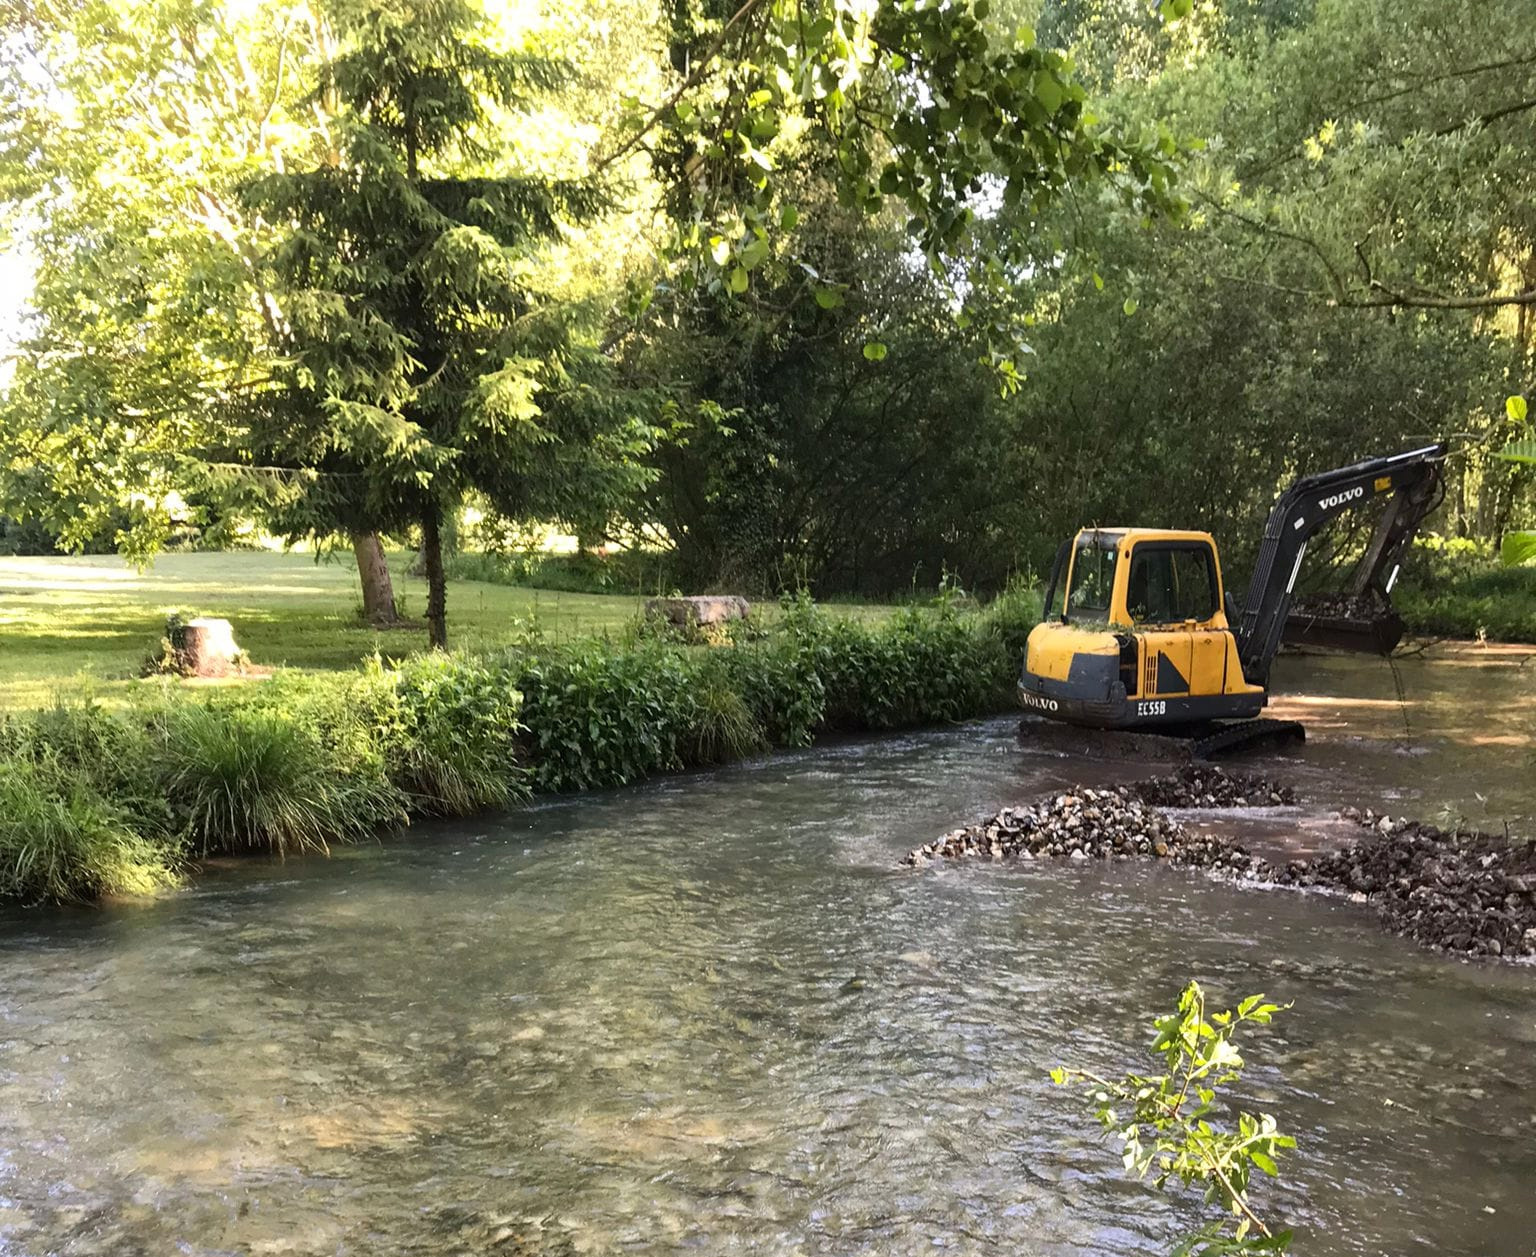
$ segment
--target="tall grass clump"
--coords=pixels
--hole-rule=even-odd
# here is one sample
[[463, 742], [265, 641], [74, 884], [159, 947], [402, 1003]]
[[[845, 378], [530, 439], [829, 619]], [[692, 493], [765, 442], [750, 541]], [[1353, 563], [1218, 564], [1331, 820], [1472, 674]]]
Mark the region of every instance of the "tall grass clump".
[[26, 901], [85, 902], [105, 896], [147, 894], [178, 883], [175, 857], [165, 844], [135, 829], [132, 813], [102, 795], [83, 778], [74, 778], [54, 759], [11, 754], [0, 760], [0, 896]]
[[392, 811], [393, 802], [385, 782], [355, 777], [341, 770], [307, 726], [270, 709], [190, 703], [173, 708], [166, 726], [167, 758], [164, 785], [175, 815], [182, 822], [194, 848], [202, 854], [260, 851], [276, 854], [328, 850], [330, 842], [363, 836]]
[[681, 739], [681, 756], [686, 763], [703, 765], [728, 763], [767, 750], [770, 744], [749, 702], [737, 685], [738, 675], [723, 660], [738, 652], [729, 647], [705, 653], [695, 672], [691, 719]]

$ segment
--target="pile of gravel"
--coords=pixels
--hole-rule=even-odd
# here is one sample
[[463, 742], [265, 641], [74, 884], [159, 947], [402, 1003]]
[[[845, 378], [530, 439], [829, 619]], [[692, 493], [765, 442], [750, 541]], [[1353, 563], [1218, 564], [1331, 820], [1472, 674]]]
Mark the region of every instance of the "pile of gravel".
[[1341, 851], [1289, 864], [1273, 876], [1278, 885], [1331, 889], [1375, 906], [1386, 928], [1430, 946], [1459, 953], [1511, 957], [1536, 956], [1536, 846], [1482, 833], [1448, 833], [1430, 824], [1346, 809], [1344, 816], [1359, 822], [1366, 835]]
[[1173, 774], [1121, 787], [1144, 802], [1158, 807], [1187, 809], [1196, 808], [1262, 807], [1296, 804], [1298, 796], [1292, 787], [1260, 777], [1227, 772], [1211, 764], [1191, 763]]
[[1464, 954], [1512, 958], [1536, 956], [1536, 845], [1480, 833], [1448, 833], [1428, 824], [1347, 809], [1340, 815], [1359, 824], [1363, 836], [1341, 851], [1276, 867], [1226, 837], [1193, 832], [1163, 812], [1160, 807], [1275, 806], [1297, 802], [1291, 787], [1194, 764], [1175, 775], [1108, 789], [1076, 788], [1026, 807], [1006, 808], [979, 823], [954, 830], [904, 856], [902, 864], [920, 869], [935, 859], [1064, 859], [1078, 862], [1148, 858], [1270, 886], [1322, 890], [1375, 906], [1385, 928], [1431, 947]]
[[903, 864], [921, 868], [933, 859], [976, 857], [998, 860], [1006, 858], [1061, 858], [1073, 860], [1125, 860], [1135, 857], [1163, 859], [1175, 864], [1256, 877], [1262, 863], [1237, 844], [1222, 838], [1194, 833], [1134, 795], [1133, 788], [1092, 789], [1080, 787], [1025, 808], [1006, 808], [980, 823], [954, 830], [906, 855]]

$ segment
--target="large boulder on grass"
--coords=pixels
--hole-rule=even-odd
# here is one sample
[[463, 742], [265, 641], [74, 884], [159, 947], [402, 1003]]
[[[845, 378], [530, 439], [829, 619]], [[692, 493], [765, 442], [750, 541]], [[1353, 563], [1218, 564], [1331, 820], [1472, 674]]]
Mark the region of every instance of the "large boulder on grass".
[[647, 616], [663, 619], [676, 626], [687, 629], [719, 625], [748, 618], [749, 604], [745, 598], [734, 595], [705, 595], [695, 596], [648, 599], [645, 610]]

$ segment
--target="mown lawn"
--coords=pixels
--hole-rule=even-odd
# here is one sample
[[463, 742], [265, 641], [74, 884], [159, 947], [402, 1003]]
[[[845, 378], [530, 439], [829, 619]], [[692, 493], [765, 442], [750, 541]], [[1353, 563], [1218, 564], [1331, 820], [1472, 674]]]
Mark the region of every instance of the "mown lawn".
[[[233, 623], [237, 640], [257, 665], [321, 669], [346, 669], [376, 651], [389, 658], [426, 648], [425, 626], [381, 632], [359, 624], [361, 594], [350, 552], [317, 563], [313, 555], [263, 552], [169, 554], [141, 573], [114, 556], [60, 557], [0, 557], [0, 709], [45, 704], [57, 688], [88, 680], [104, 698], [127, 687], [160, 641], [166, 616], [173, 611], [224, 617]], [[578, 594], [465, 581], [450, 583], [448, 598], [450, 639], [455, 648], [492, 648], [525, 634], [531, 622], [553, 640], [620, 632], [638, 616], [644, 600], [636, 596]], [[426, 583], [403, 576], [411, 555], [392, 555], [396, 590], [408, 617], [419, 621], [426, 604]], [[878, 607], [849, 607], [849, 613], [870, 618], [886, 613]]]
[[[167, 554], [141, 573], [114, 556], [0, 558], [0, 707], [20, 707], [45, 702], [59, 685], [89, 677], [104, 693], [129, 683], [158, 644], [169, 612], [223, 616], [234, 624], [237, 640], [257, 664], [328, 669], [347, 668], [376, 651], [391, 657], [426, 648], [425, 626], [381, 632], [359, 624], [360, 591], [350, 554], [316, 562], [313, 555], [260, 552]], [[525, 632], [531, 620], [553, 638], [617, 632], [639, 612], [640, 598], [570, 594], [458, 581], [449, 588], [450, 635], [456, 647], [492, 647]], [[408, 616], [419, 620], [426, 603], [425, 582], [404, 577], [410, 555], [394, 556], [396, 590]]]

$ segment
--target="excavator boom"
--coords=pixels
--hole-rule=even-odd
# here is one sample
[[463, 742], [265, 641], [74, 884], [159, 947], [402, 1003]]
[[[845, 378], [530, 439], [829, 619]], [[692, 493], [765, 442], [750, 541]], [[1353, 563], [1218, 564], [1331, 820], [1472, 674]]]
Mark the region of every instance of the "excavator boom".
[[1270, 514], [1235, 633], [1243, 674], [1250, 683], [1267, 686], [1270, 667], [1281, 643], [1297, 579], [1309, 539], [1332, 520], [1387, 493], [1393, 494], [1361, 567], [1359, 593], [1371, 587], [1384, 597], [1395, 582], [1397, 567], [1418, 526], [1436, 503], [1446, 447], [1437, 444], [1395, 455], [1367, 460], [1350, 466], [1301, 478], [1280, 496]]

